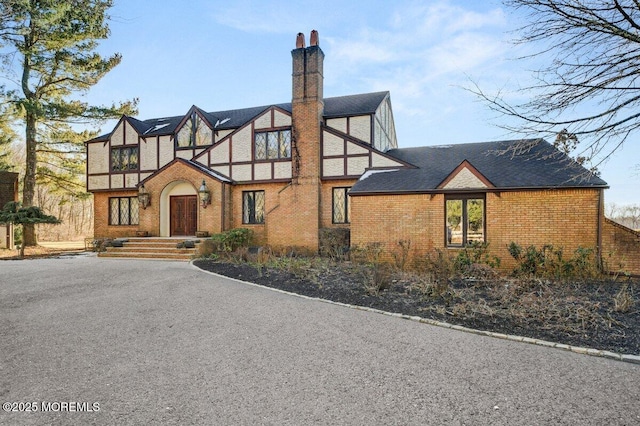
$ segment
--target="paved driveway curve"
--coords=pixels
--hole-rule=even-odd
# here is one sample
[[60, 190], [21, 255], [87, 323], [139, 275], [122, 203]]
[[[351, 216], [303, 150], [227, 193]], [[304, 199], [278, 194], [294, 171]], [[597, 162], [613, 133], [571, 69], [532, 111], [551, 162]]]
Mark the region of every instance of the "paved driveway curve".
[[475, 335], [290, 296], [207, 274], [187, 264], [172, 262], [99, 259], [90, 255], [53, 259], [0, 262], [0, 402], [37, 402], [38, 412], [0, 412], [0, 424], [368, 424], [640, 424], [640, 366], [627, 363]]

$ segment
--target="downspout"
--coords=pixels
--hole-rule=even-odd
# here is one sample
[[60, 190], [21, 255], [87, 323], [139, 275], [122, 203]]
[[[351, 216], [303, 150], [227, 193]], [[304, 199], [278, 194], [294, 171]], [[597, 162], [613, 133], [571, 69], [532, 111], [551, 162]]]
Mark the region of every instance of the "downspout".
[[596, 252], [597, 257], [598, 267], [600, 271], [604, 272], [604, 266], [602, 256], [602, 226], [604, 211], [604, 198], [603, 196], [604, 190], [600, 189], [598, 193], [598, 200], [597, 233], [597, 254]]
[[227, 231], [226, 227], [225, 218], [226, 217], [225, 213], [226, 207], [227, 209], [226, 202], [226, 185], [223, 181], [222, 183], [221, 204], [221, 229], [220, 227], [221, 232]]

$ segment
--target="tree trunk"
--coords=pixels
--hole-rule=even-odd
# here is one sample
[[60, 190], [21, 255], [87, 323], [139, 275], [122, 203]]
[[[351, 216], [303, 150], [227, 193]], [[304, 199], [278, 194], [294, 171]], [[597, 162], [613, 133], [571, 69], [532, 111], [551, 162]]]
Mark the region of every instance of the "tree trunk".
[[[23, 193], [23, 207], [29, 207], [33, 206], [36, 184], [36, 169], [37, 165], [36, 152], [36, 118], [33, 112], [27, 110], [25, 123], [26, 123], [25, 133], [26, 139], [26, 169], [24, 178]], [[23, 227], [23, 246], [33, 246], [37, 245], [37, 238], [35, 224], [25, 224]]]

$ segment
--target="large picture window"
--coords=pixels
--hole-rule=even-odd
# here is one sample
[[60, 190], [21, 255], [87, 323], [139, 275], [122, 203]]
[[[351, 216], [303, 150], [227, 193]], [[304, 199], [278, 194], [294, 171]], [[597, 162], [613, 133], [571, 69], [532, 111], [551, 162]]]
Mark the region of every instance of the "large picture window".
[[335, 224], [341, 224], [350, 223], [350, 206], [348, 194], [350, 187], [342, 187], [338, 188], [333, 188], [332, 213], [332, 222]]
[[265, 201], [265, 191], [245, 191], [243, 194], [243, 224], [260, 224], [264, 223]]
[[109, 225], [137, 225], [139, 222], [139, 205], [137, 197], [116, 197], [112, 198], [109, 198]]
[[254, 133], [254, 155], [256, 160], [281, 159], [291, 158], [291, 130], [277, 130], [279, 131], [261, 132]]
[[485, 222], [485, 195], [473, 194], [475, 195], [453, 196], [448, 196], [444, 199], [446, 204], [445, 211], [446, 222], [445, 225], [446, 245], [449, 247], [463, 247], [476, 242], [483, 243], [486, 241]]
[[136, 146], [134, 147], [120, 147], [111, 149], [111, 171], [119, 171], [138, 170], [138, 147]]

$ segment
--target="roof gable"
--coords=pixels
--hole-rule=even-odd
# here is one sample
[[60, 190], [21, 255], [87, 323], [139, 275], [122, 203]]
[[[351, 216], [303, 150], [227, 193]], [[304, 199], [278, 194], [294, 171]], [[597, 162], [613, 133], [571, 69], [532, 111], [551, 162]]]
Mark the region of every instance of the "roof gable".
[[219, 173], [209, 169], [202, 165], [193, 161], [177, 157], [167, 164], [144, 179], [140, 181], [138, 185], [142, 185], [151, 180], [155, 178], [161, 174], [166, 170], [171, 167], [177, 164], [182, 164], [192, 168], [196, 170], [204, 175], [215, 179], [221, 182], [228, 183], [233, 183], [231, 179]]
[[[216, 148], [222, 143], [231, 139], [252, 123], [264, 117], [268, 114], [270, 118], [269, 120], [273, 119], [277, 123], [279, 117], [285, 116], [290, 118], [290, 112], [278, 106], [275, 105], [270, 107], [261, 107], [257, 110], [255, 115], [251, 117], [243, 124], [234, 128], [232, 132], [215, 142], [213, 145], [206, 147], [207, 148], [192, 159], [199, 161], [204, 158], [211, 151]], [[256, 128], [262, 128], [259, 124]], [[290, 119], [288, 124], [290, 126]]]
[[447, 178], [443, 182], [439, 184], [437, 188], [442, 189], [461, 189], [484, 188], [491, 188], [495, 186], [470, 163], [465, 159], [459, 166], [455, 168]]

